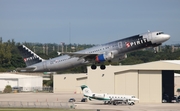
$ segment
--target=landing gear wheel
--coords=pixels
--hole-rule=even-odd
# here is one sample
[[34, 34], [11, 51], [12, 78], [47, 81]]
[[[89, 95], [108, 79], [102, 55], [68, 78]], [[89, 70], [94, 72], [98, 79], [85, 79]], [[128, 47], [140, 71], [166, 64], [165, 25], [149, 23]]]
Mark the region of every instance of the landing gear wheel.
[[132, 102], [130, 103], [128, 104], [130, 105], [134, 105], [134, 103]]
[[108, 101], [108, 104], [111, 104], [111, 101]]
[[95, 69], [94, 70], [98, 67], [97, 66], [93, 64], [92, 66], [91, 64], [91, 69]]
[[117, 105], [117, 104], [114, 100], [113, 105]]
[[101, 65], [100, 68], [102, 70], [106, 69], [106, 66], [105, 65]]
[[104, 103], [105, 104], [107, 104], [105, 100]]
[[157, 49], [155, 47], [153, 48], [155, 55], [157, 53]]
[[155, 55], [157, 52], [155, 49], [154, 51]]

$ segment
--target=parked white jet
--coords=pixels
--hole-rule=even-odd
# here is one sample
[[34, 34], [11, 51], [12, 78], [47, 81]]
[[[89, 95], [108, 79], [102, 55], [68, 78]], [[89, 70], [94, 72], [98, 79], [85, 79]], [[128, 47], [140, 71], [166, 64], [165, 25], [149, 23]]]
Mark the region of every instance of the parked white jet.
[[139, 99], [132, 95], [117, 95], [113, 94], [99, 93], [93, 93], [86, 85], [82, 85], [81, 88], [85, 97], [89, 98], [89, 100], [93, 99], [97, 100], [104, 101], [104, 103], [111, 104], [112, 102], [114, 106], [115, 105], [121, 103], [125, 103], [130, 105], [134, 105], [136, 100], [137, 102]]

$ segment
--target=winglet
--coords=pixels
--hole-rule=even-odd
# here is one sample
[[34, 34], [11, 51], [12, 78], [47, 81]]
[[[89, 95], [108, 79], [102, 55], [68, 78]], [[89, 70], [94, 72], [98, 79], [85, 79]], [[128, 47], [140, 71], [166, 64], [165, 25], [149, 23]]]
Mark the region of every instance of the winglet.
[[36, 69], [36, 67], [28, 67], [26, 68], [16, 68], [17, 71], [24, 72], [30, 72]]

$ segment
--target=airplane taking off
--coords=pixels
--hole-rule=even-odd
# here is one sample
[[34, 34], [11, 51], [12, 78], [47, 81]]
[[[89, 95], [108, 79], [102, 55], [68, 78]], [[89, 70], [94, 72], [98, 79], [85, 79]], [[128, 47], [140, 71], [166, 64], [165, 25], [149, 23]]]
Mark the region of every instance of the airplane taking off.
[[116, 104], [121, 103], [123, 102], [130, 105], [134, 105], [136, 100], [137, 102], [139, 99], [132, 95], [116, 95], [112, 94], [100, 93], [102, 94], [98, 93], [92, 93], [92, 92], [86, 85], [82, 85], [81, 88], [85, 97], [89, 98], [89, 100], [93, 99], [97, 100], [104, 101], [105, 104], [109, 104], [113, 103], [113, 105], [118, 105]]
[[97, 68], [96, 64], [99, 63], [101, 64], [100, 67], [102, 70], [106, 68], [103, 62], [107, 61], [111, 62], [112, 61], [116, 61], [121, 60], [127, 58], [126, 53], [140, 49], [148, 47], [155, 47], [160, 45], [164, 42], [170, 39], [170, 35], [166, 34], [165, 34], [161, 31], [156, 31], [154, 32], [149, 32], [142, 34], [135, 35], [130, 37], [114, 41], [107, 43], [83, 50], [75, 52], [65, 52], [61, 54], [65, 54], [64, 55], [47, 60], [45, 60], [40, 57], [33, 52], [25, 46], [23, 45], [19, 46], [18, 48], [25, 62], [27, 67], [25, 68], [18, 68], [17, 70], [21, 71], [25, 71], [32, 72], [30, 71], [39, 72], [43, 72], [47, 71], [47, 72], [64, 70], [70, 68], [75, 67], [79, 65], [82, 65], [92, 63], [91, 67], [92, 69], [96, 69]]

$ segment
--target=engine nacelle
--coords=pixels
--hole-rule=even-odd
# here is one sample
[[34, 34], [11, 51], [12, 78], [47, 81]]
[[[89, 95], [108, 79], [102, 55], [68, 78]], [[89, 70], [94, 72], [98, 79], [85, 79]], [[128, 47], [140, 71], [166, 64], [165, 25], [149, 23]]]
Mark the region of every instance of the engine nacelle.
[[92, 96], [95, 98], [104, 98], [104, 95], [102, 94], [93, 94]]
[[107, 52], [104, 54], [103, 54], [96, 56], [96, 62], [104, 62], [104, 61], [113, 59], [114, 57], [118, 52], [119, 51], [114, 50], [116, 51]]
[[105, 61], [105, 58], [103, 54], [99, 55], [97, 55], [95, 61], [97, 62], [101, 62]]

